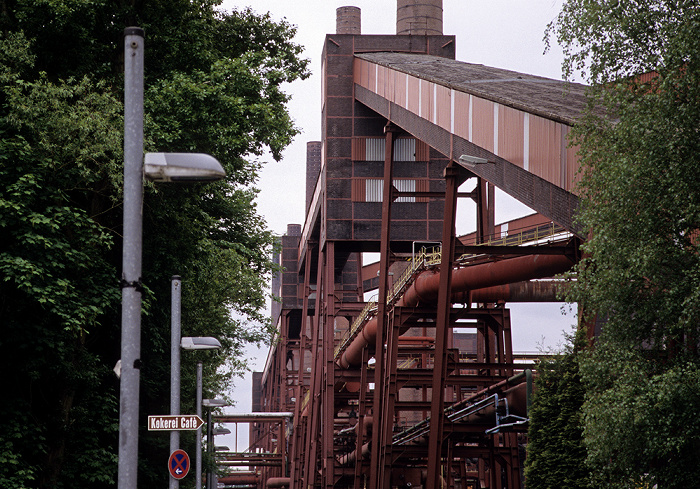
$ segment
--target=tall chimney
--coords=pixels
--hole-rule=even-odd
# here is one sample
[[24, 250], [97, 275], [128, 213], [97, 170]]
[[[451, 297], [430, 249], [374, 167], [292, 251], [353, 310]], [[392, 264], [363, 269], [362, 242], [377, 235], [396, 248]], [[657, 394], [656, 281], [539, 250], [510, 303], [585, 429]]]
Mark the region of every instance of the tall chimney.
[[319, 141], [312, 141], [307, 142], [306, 165], [306, 212], [308, 212], [316, 185], [320, 174], [321, 166], [321, 155], [322, 143]]
[[336, 34], [350, 34], [361, 35], [361, 9], [353, 6], [337, 7], [336, 14]]
[[397, 35], [443, 35], [443, 13], [442, 0], [397, 0]]

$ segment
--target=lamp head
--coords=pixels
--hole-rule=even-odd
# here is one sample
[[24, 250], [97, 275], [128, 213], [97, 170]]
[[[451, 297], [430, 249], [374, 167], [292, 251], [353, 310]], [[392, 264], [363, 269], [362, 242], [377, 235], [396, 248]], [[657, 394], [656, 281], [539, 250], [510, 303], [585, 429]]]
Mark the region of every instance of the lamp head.
[[159, 182], [201, 182], [212, 181], [224, 178], [226, 174], [219, 161], [209, 155], [201, 153], [146, 153], [144, 159], [144, 174], [146, 179]]
[[479, 157], [468, 155], [461, 155], [459, 158], [459, 163], [466, 167], [473, 168], [478, 165], [489, 163], [487, 159]]
[[217, 338], [211, 337], [181, 337], [181, 348], [188, 350], [216, 350], [221, 349], [221, 345]]
[[225, 400], [221, 399], [203, 399], [202, 404], [205, 407], [213, 408], [218, 407], [223, 407], [228, 406], [228, 404]]

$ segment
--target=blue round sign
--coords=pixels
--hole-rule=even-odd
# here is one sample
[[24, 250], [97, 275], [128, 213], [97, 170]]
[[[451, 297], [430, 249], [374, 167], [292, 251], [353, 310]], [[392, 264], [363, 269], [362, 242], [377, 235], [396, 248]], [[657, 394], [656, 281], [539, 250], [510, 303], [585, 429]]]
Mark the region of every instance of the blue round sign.
[[168, 468], [171, 476], [175, 479], [182, 479], [188, 474], [190, 466], [190, 459], [188, 455], [184, 450], [178, 449], [171, 454], [168, 463]]

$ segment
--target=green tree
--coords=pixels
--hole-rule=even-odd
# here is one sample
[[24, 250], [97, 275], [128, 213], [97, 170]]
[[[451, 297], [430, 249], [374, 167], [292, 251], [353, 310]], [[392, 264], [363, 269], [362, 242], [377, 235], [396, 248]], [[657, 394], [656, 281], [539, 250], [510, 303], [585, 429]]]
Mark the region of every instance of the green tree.
[[589, 474], [585, 465], [586, 451], [583, 441], [583, 422], [581, 410], [585, 395], [585, 390], [579, 374], [579, 363], [585, 347], [585, 332], [582, 328], [569, 341], [564, 351], [558, 354], [542, 358], [537, 366], [537, 375], [532, 405], [529, 414], [530, 421], [528, 431], [527, 457], [525, 463], [525, 471], [526, 485], [528, 489], [553, 489], [563, 487], [570, 489], [585, 489], [591, 487]]
[[583, 248], [587, 256], [578, 267], [578, 277], [570, 297], [579, 303], [585, 319], [606, 318], [591, 357], [583, 362], [581, 372], [588, 394], [583, 408], [588, 462], [599, 483], [606, 487], [638, 487], [645, 484], [668, 488], [695, 486], [700, 474], [696, 461], [700, 451], [700, 400], [691, 385], [697, 382], [699, 367], [697, 349], [700, 332], [700, 257], [697, 238], [700, 225], [700, 75], [700, 2], [672, 0], [650, 2], [569, 0], [549, 31], [564, 47], [567, 58], [564, 66], [566, 75], [581, 74], [591, 82], [591, 105], [606, 110], [590, 110], [573, 131], [573, 142], [580, 145], [582, 172], [579, 190], [583, 202], [578, 219], [591, 233]]
[[[0, 327], [0, 366], [5, 382], [0, 408], [0, 487], [26, 488], [105, 487], [115, 484], [118, 423], [118, 381], [112, 370], [120, 354], [119, 285], [121, 262], [122, 111], [123, 27], [139, 24], [146, 31], [146, 150], [151, 151], [196, 151], [214, 154], [227, 170], [227, 180], [208, 185], [146, 187], [144, 207], [144, 312], [142, 326], [141, 449], [140, 487], [167, 485], [167, 437], [146, 432], [145, 416], [169, 412], [170, 276], [183, 276], [183, 335], [216, 335], [224, 345], [223, 353], [183, 354], [183, 410], [194, 411], [194, 362], [205, 358], [206, 395], [223, 392], [243, 369], [242, 346], [267, 339], [267, 320], [263, 313], [273, 237], [255, 208], [256, 178], [266, 150], [276, 159], [297, 132], [286, 109], [285, 83], [308, 76], [307, 61], [300, 58], [302, 47], [293, 42], [294, 27], [248, 10], [224, 13], [216, 9], [218, 2], [181, 0], [134, 2], [110, 0], [3, 0], [0, 12]], [[183, 436], [184, 446], [193, 444], [192, 437]]]

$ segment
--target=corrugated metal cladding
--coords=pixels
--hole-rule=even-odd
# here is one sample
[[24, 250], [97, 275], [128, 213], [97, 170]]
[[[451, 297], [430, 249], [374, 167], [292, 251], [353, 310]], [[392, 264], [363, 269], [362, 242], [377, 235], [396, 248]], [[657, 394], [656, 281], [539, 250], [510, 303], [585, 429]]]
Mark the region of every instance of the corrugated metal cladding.
[[[411, 138], [399, 138], [394, 141], [394, 154], [393, 161], [400, 162], [429, 161], [429, 147], [424, 142]], [[386, 142], [385, 138], [353, 138], [352, 145], [352, 154], [351, 158], [355, 161], [384, 161], [385, 157], [385, 150]]]
[[[383, 179], [365, 179], [365, 202], [382, 202], [383, 194]], [[401, 192], [416, 192], [416, 180], [412, 179], [394, 179], [393, 184], [396, 189]], [[416, 202], [416, 197], [398, 197], [394, 202]]]
[[[447, 131], [459, 136], [533, 174], [568, 191], [574, 191], [577, 177], [578, 160], [575, 148], [569, 148], [567, 138], [569, 127], [566, 123], [494, 101], [405, 73], [365, 60], [355, 58], [355, 83], [383, 97], [401, 107]], [[370, 143], [368, 139], [366, 151], [368, 160], [383, 160], [383, 143]], [[395, 161], [414, 161], [408, 159], [411, 148], [397, 145]], [[493, 85], [499, 80], [487, 80]], [[527, 78], [529, 74], [513, 79]]]
[[[383, 193], [382, 179], [354, 178], [352, 182], [351, 198], [353, 202], [381, 202]], [[428, 192], [430, 184], [429, 179], [394, 179], [394, 186], [397, 190], [407, 192]], [[424, 197], [399, 197], [395, 202], [414, 202], [421, 203], [428, 202], [430, 198]]]

